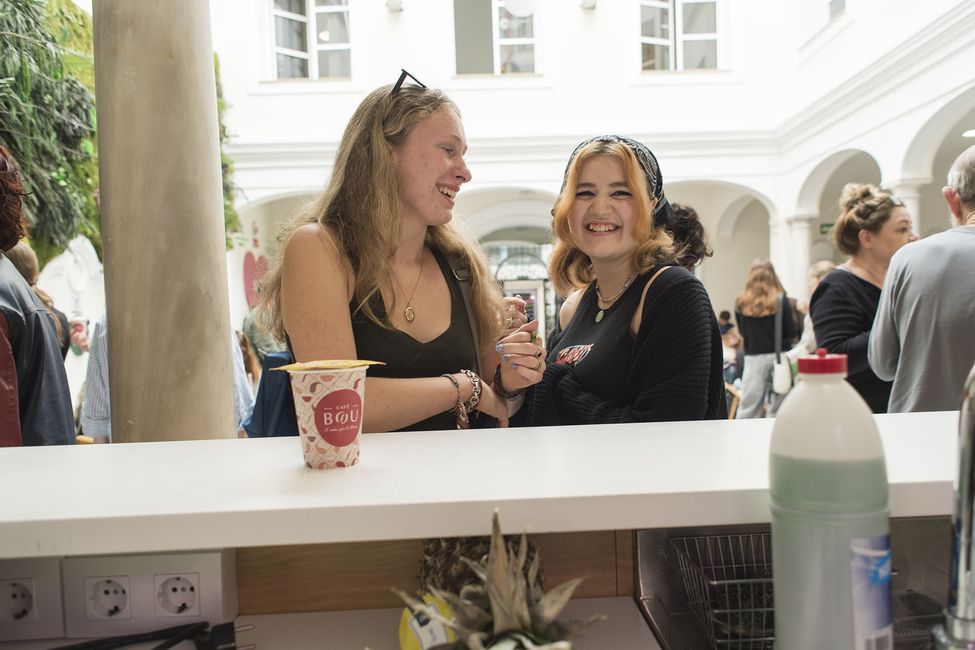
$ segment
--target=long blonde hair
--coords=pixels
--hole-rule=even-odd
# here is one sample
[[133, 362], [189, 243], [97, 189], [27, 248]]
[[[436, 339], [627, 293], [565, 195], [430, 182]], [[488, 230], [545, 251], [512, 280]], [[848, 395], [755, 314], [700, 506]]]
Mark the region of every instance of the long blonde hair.
[[779, 308], [778, 294], [784, 294], [784, 289], [770, 261], [764, 258], [758, 258], [751, 263], [746, 280], [744, 289], [737, 297], [735, 303], [736, 310], [740, 311], [743, 315], [753, 317], [761, 317], [773, 315]]
[[[293, 232], [303, 225], [316, 222], [332, 233], [355, 277], [354, 307], [379, 326], [393, 328], [388, 318], [377, 313], [370, 300], [391, 277], [389, 259], [400, 242], [402, 206], [397, 169], [389, 148], [404, 143], [415, 125], [440, 110], [459, 111], [452, 101], [439, 90], [404, 85], [394, 95], [388, 85], [375, 89], [360, 104], [349, 121], [340, 143], [331, 177], [319, 198], [305, 206], [277, 235], [278, 249], [271, 269], [262, 283], [260, 323], [282, 341], [286, 335], [281, 312], [282, 257], [285, 247]], [[446, 254], [458, 254], [470, 267], [472, 287], [472, 307], [478, 326], [480, 355], [494, 346], [501, 329], [501, 293], [490, 274], [484, 255], [450, 223], [427, 227], [426, 244]]]
[[598, 156], [609, 156], [619, 161], [624, 171], [626, 183], [637, 201], [638, 215], [634, 230], [634, 236], [637, 246], [633, 253], [633, 263], [638, 273], [644, 273], [663, 261], [673, 261], [675, 252], [672, 237], [664, 229], [653, 225], [653, 210], [656, 202], [649, 195], [645, 173], [635, 155], [626, 144], [596, 140], [586, 145], [578, 152], [570, 163], [562, 190], [557, 198], [552, 211], [552, 228], [556, 239], [549, 265], [549, 274], [557, 291], [564, 296], [594, 280], [590, 258], [578, 248], [569, 230], [568, 218], [577, 192], [580, 170], [587, 161]]

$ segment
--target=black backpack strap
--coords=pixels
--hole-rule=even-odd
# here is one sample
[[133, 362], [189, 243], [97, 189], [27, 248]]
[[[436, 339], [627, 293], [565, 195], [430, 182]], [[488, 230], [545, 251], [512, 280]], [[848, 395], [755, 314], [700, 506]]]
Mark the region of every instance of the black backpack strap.
[[472, 285], [470, 268], [468, 262], [456, 252], [450, 252], [445, 255], [454, 277], [457, 281], [463, 298], [474, 346], [476, 362], [475, 370], [479, 376], [485, 377], [481, 365], [481, 358], [479, 346], [479, 334], [478, 325], [473, 308]]

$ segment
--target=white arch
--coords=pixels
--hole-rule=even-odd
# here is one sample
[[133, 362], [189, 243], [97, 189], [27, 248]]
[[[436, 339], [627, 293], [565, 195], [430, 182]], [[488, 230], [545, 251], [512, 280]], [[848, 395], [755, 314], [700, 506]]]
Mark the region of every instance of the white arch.
[[819, 213], [819, 205], [822, 193], [827, 183], [835, 171], [842, 165], [856, 156], [861, 154], [870, 158], [879, 170], [880, 166], [876, 158], [869, 153], [861, 149], [842, 149], [831, 154], [817, 164], [807, 176], [799, 192], [793, 214], [806, 215], [814, 215]]
[[533, 227], [548, 231], [551, 226], [551, 218], [550, 213], [554, 200], [554, 196], [551, 201], [535, 199], [529, 200], [506, 201], [491, 205], [467, 215], [462, 221], [473, 238], [480, 239], [498, 230], [513, 227]]
[[272, 193], [241, 204], [237, 206], [237, 211], [240, 216], [247, 216], [249, 212], [257, 208], [277, 201], [299, 197], [312, 197], [322, 190], [314, 188], [308, 188], [304, 189], [297, 189], [280, 192]]
[[930, 181], [933, 171], [934, 160], [939, 149], [950, 131], [963, 116], [975, 107], [975, 82], [970, 82], [965, 89], [951, 99], [930, 117], [918, 131], [908, 147], [901, 165], [900, 179], [923, 179]]
[[746, 194], [740, 197], [727, 206], [719, 218], [716, 230], [716, 235], [719, 240], [730, 241], [733, 237], [734, 230], [739, 219], [748, 205], [757, 200], [754, 196]]
[[771, 219], [778, 213], [774, 203], [766, 194], [761, 191], [749, 186], [734, 182], [707, 178], [690, 180], [682, 180], [665, 183], [664, 189], [666, 194], [668, 189], [673, 188], [685, 188], [690, 186], [707, 185], [714, 185], [739, 190], [748, 196], [749, 200], [755, 200], [765, 207], [769, 214]]

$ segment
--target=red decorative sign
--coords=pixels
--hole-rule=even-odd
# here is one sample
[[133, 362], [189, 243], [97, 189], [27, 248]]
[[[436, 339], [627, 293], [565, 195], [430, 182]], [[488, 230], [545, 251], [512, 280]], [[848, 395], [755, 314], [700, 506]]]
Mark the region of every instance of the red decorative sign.
[[253, 252], [249, 251], [245, 254], [243, 265], [243, 276], [245, 295], [247, 302], [249, 308], [253, 308], [257, 303], [258, 299], [257, 288], [259, 282], [268, 269], [266, 258], [262, 255], [256, 258]]

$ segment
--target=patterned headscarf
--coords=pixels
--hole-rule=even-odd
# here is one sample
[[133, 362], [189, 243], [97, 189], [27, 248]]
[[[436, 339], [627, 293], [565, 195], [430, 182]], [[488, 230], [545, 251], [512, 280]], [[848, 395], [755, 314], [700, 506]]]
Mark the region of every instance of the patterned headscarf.
[[673, 210], [663, 191], [663, 179], [655, 156], [646, 145], [627, 137], [616, 135], [601, 135], [582, 142], [573, 151], [567, 164], [560, 193], [565, 190], [569, 171], [573, 161], [579, 152], [586, 146], [594, 142], [603, 142], [624, 144], [632, 151], [643, 170], [646, 177], [648, 193], [657, 201], [653, 211], [653, 222], [655, 226], [660, 227], [665, 226], [671, 219]]

